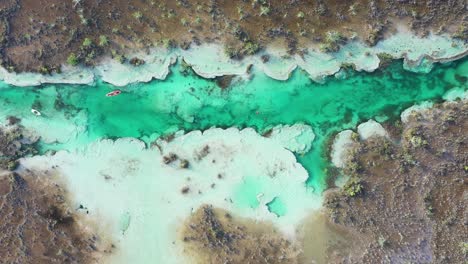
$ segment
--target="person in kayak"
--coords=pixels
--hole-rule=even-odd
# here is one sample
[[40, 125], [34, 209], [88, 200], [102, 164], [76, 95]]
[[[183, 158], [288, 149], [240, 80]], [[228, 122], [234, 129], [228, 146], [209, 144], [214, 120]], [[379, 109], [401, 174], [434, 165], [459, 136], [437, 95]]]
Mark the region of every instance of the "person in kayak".
[[111, 97], [116, 96], [122, 93], [122, 91], [120, 90], [115, 90], [106, 94], [106, 97]]

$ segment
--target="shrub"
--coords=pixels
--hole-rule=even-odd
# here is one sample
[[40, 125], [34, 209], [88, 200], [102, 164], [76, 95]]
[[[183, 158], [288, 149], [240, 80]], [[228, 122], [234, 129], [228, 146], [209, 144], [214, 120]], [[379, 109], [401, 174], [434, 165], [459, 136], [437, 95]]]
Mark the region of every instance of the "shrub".
[[265, 6], [261, 6], [260, 9], [261, 9], [260, 12], [260, 16], [265, 16], [269, 15], [270, 11], [271, 11], [269, 7]]
[[72, 66], [76, 66], [79, 62], [79, 61], [75, 53], [71, 53], [68, 57], [67, 59], [67, 63]]
[[143, 15], [140, 11], [137, 11], [132, 14], [135, 19], [140, 20], [142, 19]]
[[358, 179], [354, 178], [351, 178], [345, 185], [343, 188], [343, 189], [348, 196], [351, 197], [357, 196], [358, 194], [362, 193], [363, 189], [363, 187], [361, 183]]
[[109, 43], [108, 39], [105, 35], [101, 35], [99, 38], [99, 46], [103, 47], [108, 45]]
[[89, 38], [85, 38], [82, 44], [82, 47], [89, 47], [93, 44], [91, 39]]

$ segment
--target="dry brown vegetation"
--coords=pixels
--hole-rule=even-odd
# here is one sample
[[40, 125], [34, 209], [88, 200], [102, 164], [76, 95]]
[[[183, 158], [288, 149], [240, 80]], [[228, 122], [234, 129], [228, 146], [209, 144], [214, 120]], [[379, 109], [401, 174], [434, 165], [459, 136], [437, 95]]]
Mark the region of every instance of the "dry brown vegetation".
[[409, 123], [399, 127], [401, 135], [391, 141], [381, 138], [376, 138], [360, 143], [352, 151], [344, 173], [351, 177], [344, 189], [331, 191], [327, 196], [326, 203], [331, 221], [336, 225], [357, 234], [353, 244], [361, 250], [351, 250], [351, 254], [337, 256], [332, 260], [341, 263], [462, 263], [467, 259], [468, 215], [467, 206], [468, 146], [467, 136], [468, 122], [468, 105], [466, 101], [455, 103], [445, 103], [423, 113], [413, 116]]
[[299, 263], [300, 250], [293, 244], [276, 231], [271, 224], [265, 223], [256, 223], [255, 221], [234, 217], [224, 210], [216, 209], [206, 205], [198, 209], [187, 221], [181, 230], [181, 234], [186, 253], [190, 256], [193, 263], [213, 264], [222, 263], [242, 264], [246, 263], [257, 264], [290, 264]]
[[5, 0], [0, 2], [0, 45], [2, 65], [12, 71], [36, 71], [44, 73], [60, 70], [59, 66], [67, 61], [72, 64], [81, 63], [93, 65], [104, 53], [124, 62], [129, 49], [139, 49], [157, 46], [188, 48], [192, 43], [211, 42], [219, 42], [225, 45], [227, 54], [235, 58], [254, 53], [272, 41], [278, 40], [285, 43], [290, 53], [301, 53], [301, 49], [311, 44], [316, 44], [326, 51], [334, 51], [347, 39], [358, 37], [373, 45], [384, 33], [393, 30], [392, 22], [398, 20], [408, 24], [420, 34], [425, 34], [429, 30], [452, 32], [466, 39], [466, 2], [462, 0], [391, 1], [379, 0], [355, 0], [351, 1], [333, 0], [314, 1], [310, 0], [237, 0], [181, 0], [171, 1], [133, 0], [115, 0], [111, 1], [93, 0]]
[[62, 263], [99, 263], [99, 259], [105, 252], [100, 248], [103, 243], [98, 236], [90, 232], [90, 228], [84, 226], [67, 202], [65, 190], [55, 183], [47, 181], [50, 175], [38, 175], [32, 172], [25, 174], [20, 174], [12, 172], [0, 172], [0, 220], [0, 239], [1, 243], [0, 252], [0, 263], [35, 263], [39, 264]]

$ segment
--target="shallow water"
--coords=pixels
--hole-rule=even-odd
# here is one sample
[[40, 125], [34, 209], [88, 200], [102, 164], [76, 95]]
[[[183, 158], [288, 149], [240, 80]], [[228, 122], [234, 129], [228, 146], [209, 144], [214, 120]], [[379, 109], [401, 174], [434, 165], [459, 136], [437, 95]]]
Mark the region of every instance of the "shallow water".
[[[387, 68], [370, 73], [345, 71], [346, 78], [330, 77], [322, 84], [311, 81], [306, 73], [297, 70], [288, 81], [277, 81], [255, 71], [250, 80], [238, 80], [227, 90], [220, 89], [213, 80], [204, 79], [193, 74], [183, 75], [179, 70], [181, 66], [174, 66], [172, 72], [166, 80], [132, 85], [122, 88], [124, 94], [107, 99], [104, 95], [115, 88], [111, 85], [102, 82], [91, 86], [67, 85], [45, 85], [39, 88], [19, 88], [6, 85], [0, 90], [1, 116], [14, 115], [23, 118], [25, 124], [33, 126], [52, 134], [48, 143], [52, 143], [55, 136], [61, 144], [43, 144], [43, 150], [76, 147], [100, 138], [134, 137], [146, 140], [182, 129], [187, 130], [206, 129], [213, 126], [222, 127], [252, 127], [261, 132], [278, 124], [291, 124], [302, 122], [311, 125], [316, 136], [312, 149], [309, 153], [298, 157], [310, 174], [308, 185], [318, 190], [324, 189], [324, 174], [327, 164], [323, 156], [326, 141], [334, 132], [348, 128], [353, 128], [360, 122], [372, 118], [382, 121], [391, 118], [396, 118], [402, 110], [416, 103], [426, 100], [439, 100], [445, 92], [454, 87], [466, 88], [466, 81], [468, 60], [464, 60], [437, 66], [428, 74], [415, 73], [404, 70], [400, 61], [393, 63]], [[41, 111], [43, 116], [36, 118], [30, 112], [31, 107]]]
[[[204, 79], [194, 74], [182, 74], [179, 65], [174, 66], [167, 80], [132, 85], [122, 88], [123, 94], [110, 98], [104, 95], [116, 88], [101, 81], [92, 86], [74, 85], [45, 85], [40, 87], [22, 88], [0, 84], [0, 124], [10, 115], [21, 117], [23, 126], [41, 136], [40, 146], [42, 153], [52, 150], [71, 150], [71, 153], [60, 152], [55, 155], [25, 159], [22, 164], [27, 168], [47, 170], [51, 167], [60, 167], [77, 202], [84, 203], [94, 217], [103, 217], [100, 221], [115, 227], [114, 236], [125, 250], [115, 256], [122, 264], [134, 259], [136, 264], [157, 258], [166, 263], [184, 263], [174, 259], [174, 226], [201, 204], [210, 203], [239, 215], [262, 221], [271, 221], [288, 232], [312, 210], [319, 208], [330, 162], [326, 156], [329, 139], [338, 131], [355, 128], [357, 124], [372, 118], [381, 121], [398, 119], [401, 112], [407, 107], [428, 100], [439, 101], [450, 89], [467, 90], [468, 60], [436, 65], [428, 74], [405, 71], [401, 60], [373, 73], [342, 71], [339, 78], [329, 76], [324, 83], [316, 83], [300, 70], [295, 71], [288, 81], [274, 80], [255, 70], [249, 76], [237, 77], [228, 89], [220, 89], [214, 80]], [[266, 139], [251, 131], [210, 131], [206, 134], [196, 134], [176, 137], [172, 143], [159, 143], [161, 153], [155, 149], [145, 149], [141, 141], [127, 140], [94, 142], [100, 139], [128, 137], [139, 138], [149, 146], [157, 137], [181, 130], [205, 130], [214, 127], [250, 127], [272, 138]], [[313, 131], [301, 133], [301, 126], [293, 128], [294, 139], [288, 134], [265, 133], [276, 125], [304, 123], [312, 127]], [[163, 164], [160, 159], [171, 151], [177, 152], [179, 157], [189, 159], [191, 168], [183, 171], [177, 164]], [[198, 160], [196, 152], [209, 145], [213, 148], [207, 159]], [[286, 150], [290, 138], [297, 159], [307, 171], [297, 164], [292, 153]], [[303, 154], [297, 150], [309, 148], [303, 143], [314, 138], [310, 152]], [[37, 117], [31, 113], [31, 107], [38, 110], [43, 114]], [[181, 188], [191, 185], [188, 194], [181, 194]], [[221, 170], [227, 173], [220, 177]], [[310, 247], [322, 248], [315, 244]]]

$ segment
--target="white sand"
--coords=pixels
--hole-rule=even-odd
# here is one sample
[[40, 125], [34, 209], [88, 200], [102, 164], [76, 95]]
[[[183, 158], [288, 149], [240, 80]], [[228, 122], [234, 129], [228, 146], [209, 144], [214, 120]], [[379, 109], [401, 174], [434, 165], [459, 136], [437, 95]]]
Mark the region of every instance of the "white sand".
[[303, 124], [295, 124], [291, 126], [289, 125], [282, 126], [284, 125], [275, 126], [272, 130], [272, 132], [269, 138], [277, 142], [289, 150], [296, 153], [300, 154], [304, 154], [308, 152], [311, 148], [312, 142], [315, 136], [311, 127]]
[[409, 119], [410, 116], [416, 113], [430, 108], [434, 106], [433, 102], [427, 101], [425, 101], [419, 104], [415, 105], [414, 105], [406, 109], [402, 112], [400, 117], [402, 122], [405, 123], [407, 123]]
[[372, 137], [377, 136], [386, 137], [388, 138], [389, 136], [387, 132], [382, 126], [381, 124], [371, 119], [361, 124], [357, 127], [357, 131], [359, 135], [361, 140], [365, 140]]
[[[321, 207], [321, 196], [306, 189], [304, 185], [308, 175], [306, 171], [296, 160], [292, 152], [285, 149], [305, 140], [292, 138], [292, 144], [280, 133], [273, 138], [260, 137], [253, 129], [238, 130], [233, 128], [225, 130], [214, 128], [204, 132], [196, 131], [177, 136], [171, 143], [159, 141], [159, 148], [146, 149], [143, 142], [128, 138], [115, 141], [103, 140], [72, 152], [59, 151], [52, 156], [39, 156], [22, 159], [20, 169], [36, 169], [53, 171], [55, 166], [71, 193], [76, 206], [80, 204], [89, 209], [89, 217], [97, 220], [105, 230], [112, 230], [112, 236], [116, 241], [117, 251], [107, 262], [112, 263], [187, 263], [180, 252], [182, 242], [176, 238], [176, 231], [184, 220], [201, 205], [207, 203], [223, 208], [235, 214], [261, 221], [272, 221], [285, 235], [294, 236], [295, 229], [306, 216]], [[266, 204], [275, 197], [280, 197], [286, 209], [286, 215], [279, 217], [268, 211]], [[161, 159], [169, 153], [176, 153], [180, 159], [187, 159], [191, 166], [187, 169], [179, 168], [179, 160], [167, 165]], [[180, 192], [183, 187], [190, 187], [189, 192], [185, 195]], [[202, 155], [205, 146], [210, 146], [206, 156]], [[306, 131], [311, 138], [309, 142], [314, 139], [310, 129]], [[306, 135], [293, 129], [301, 138]], [[291, 128], [279, 129], [288, 132]], [[301, 144], [299, 150], [304, 150]]]
[[345, 165], [345, 160], [349, 149], [353, 144], [354, 142], [352, 138], [352, 134], [355, 133], [351, 130], [344, 130], [337, 134], [333, 142], [331, 153], [331, 160], [334, 165], [339, 168], [343, 168]]
[[[316, 47], [309, 47], [303, 58], [299, 55], [289, 56], [285, 55], [285, 51], [270, 47], [254, 56], [248, 56], [241, 60], [232, 60], [225, 55], [223, 46], [219, 44], [208, 43], [193, 47], [188, 50], [175, 49], [170, 51], [160, 48], [151, 49], [148, 53], [138, 52], [134, 54], [127, 54], [128, 58], [137, 57], [145, 59], [146, 64], [136, 67], [131, 66], [127, 63], [123, 65], [109, 59], [105, 59], [94, 70], [77, 67], [64, 67], [63, 74], [48, 76], [30, 73], [21, 74], [9, 73], [4, 69], [0, 69], [0, 79], [9, 84], [21, 86], [28, 86], [39, 85], [43, 83], [70, 83], [91, 84], [96, 77], [117, 86], [124, 86], [130, 83], [139, 82], [147, 82], [153, 79], [164, 79], [168, 75], [170, 66], [175, 62], [176, 58], [183, 59], [192, 66], [195, 72], [204, 78], [212, 78], [223, 75], [245, 75], [250, 64], [256, 67], [272, 78], [285, 81], [297, 67], [306, 71], [313, 80], [320, 81], [324, 76], [333, 75], [339, 71], [343, 63], [351, 63], [355, 65], [356, 69], [371, 72], [378, 68], [380, 61], [377, 55], [384, 52], [395, 58], [403, 58], [406, 69], [418, 72], [427, 72], [431, 70], [433, 62], [444, 62], [457, 59], [465, 55], [468, 51], [468, 44], [445, 35], [437, 35], [431, 34], [423, 39], [413, 35], [407, 30], [401, 28], [399, 32], [380, 42], [374, 47], [369, 47], [358, 41], [351, 42], [341, 48], [339, 52], [327, 54], [319, 52]], [[264, 64], [261, 60], [261, 55], [269, 55], [270, 60]]]

